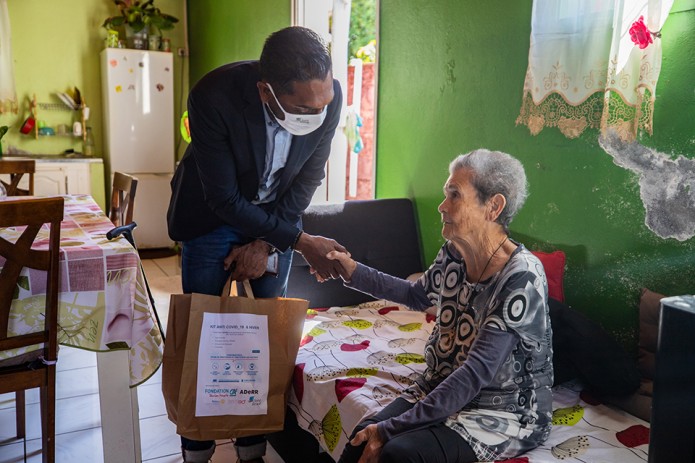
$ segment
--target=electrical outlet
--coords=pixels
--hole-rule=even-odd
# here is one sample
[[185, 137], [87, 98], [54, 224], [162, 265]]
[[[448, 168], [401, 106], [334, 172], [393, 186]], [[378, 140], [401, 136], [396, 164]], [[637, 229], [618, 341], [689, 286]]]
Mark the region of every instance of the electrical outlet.
[[184, 57], [188, 56], [188, 50], [185, 48], [181, 47], [177, 49], [177, 53], [179, 57]]

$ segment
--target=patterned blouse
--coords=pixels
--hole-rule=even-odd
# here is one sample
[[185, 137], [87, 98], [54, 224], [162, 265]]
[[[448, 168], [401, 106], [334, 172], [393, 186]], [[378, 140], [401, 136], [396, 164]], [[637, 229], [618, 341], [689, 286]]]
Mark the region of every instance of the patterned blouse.
[[[547, 282], [542, 263], [520, 243], [502, 269], [486, 281], [473, 284], [466, 281], [466, 265], [452, 246], [446, 242], [431, 266], [416, 283], [410, 284], [359, 265], [349, 286], [423, 310], [430, 304], [438, 307], [437, 321], [425, 348], [426, 370], [403, 394], [404, 399], [421, 404], [420, 410], [381, 422], [379, 431], [389, 436], [420, 427], [437, 411], [432, 409], [456, 410], [443, 421], [469, 443], [479, 461], [492, 461], [514, 457], [536, 447], [546, 440], [550, 432], [552, 419], [552, 336], [547, 301]], [[506, 338], [508, 354], [504, 360], [498, 356], [501, 345], [490, 344], [500, 335], [490, 336], [490, 332], [513, 335], [513, 339]], [[500, 366], [495, 371], [485, 374], [491, 364], [480, 363], [480, 357]], [[436, 389], [448, 377], [448, 384]], [[467, 404], [459, 410], [458, 403]], [[481, 377], [492, 378], [482, 382]]]
[[520, 244], [504, 268], [484, 283], [472, 284], [466, 281], [466, 265], [444, 245], [433, 264], [421, 278], [430, 301], [439, 308], [437, 322], [428, 341], [425, 351], [427, 367], [423, 375], [408, 392], [412, 398], [418, 399], [433, 389], [448, 375], [466, 361], [468, 351], [482, 327], [488, 325], [504, 331], [514, 332], [518, 337], [518, 343], [489, 384], [457, 415], [450, 416], [446, 424], [461, 435], [471, 446], [479, 460], [488, 461], [516, 456], [539, 445], [549, 436], [552, 418], [552, 334], [547, 303], [547, 283], [541, 262]]

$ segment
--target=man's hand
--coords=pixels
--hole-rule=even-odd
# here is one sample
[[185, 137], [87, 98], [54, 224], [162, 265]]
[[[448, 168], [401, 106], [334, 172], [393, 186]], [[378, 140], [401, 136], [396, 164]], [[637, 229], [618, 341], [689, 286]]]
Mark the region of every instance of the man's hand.
[[261, 277], [265, 273], [270, 247], [268, 244], [260, 240], [256, 240], [243, 246], [234, 247], [224, 261], [224, 266], [225, 270], [232, 269], [231, 278], [235, 281], [249, 280]]
[[377, 463], [383, 446], [384, 442], [378, 432], [376, 424], [371, 424], [357, 433], [354, 438], [350, 441], [350, 445], [354, 446], [358, 446], [364, 442], [366, 442], [366, 446], [358, 463]]
[[339, 261], [332, 260], [327, 257], [327, 254], [332, 251], [336, 251], [349, 254], [344, 247], [334, 240], [320, 236], [302, 233], [294, 248], [302, 254], [314, 271], [322, 279], [318, 281], [338, 278], [341, 274], [341, 266]]
[[[353, 273], [357, 265], [356, 261], [352, 259], [348, 253], [344, 253], [336, 251], [330, 251], [326, 256], [328, 259], [336, 261], [341, 264], [338, 270], [343, 281], [348, 282], [350, 281]], [[312, 273], [315, 274], [317, 281], [322, 282], [326, 281], [311, 268]]]

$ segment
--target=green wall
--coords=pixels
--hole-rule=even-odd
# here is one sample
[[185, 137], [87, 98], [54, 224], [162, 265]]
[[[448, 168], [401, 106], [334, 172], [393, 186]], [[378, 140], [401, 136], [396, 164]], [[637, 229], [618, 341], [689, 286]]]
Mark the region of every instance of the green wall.
[[[658, 237], [644, 225], [644, 211], [636, 175], [616, 165], [597, 143], [598, 132], [590, 131], [571, 141], [554, 129], [546, 129], [534, 138], [526, 127], [514, 125], [521, 103], [523, 81], [527, 64], [532, 0], [474, 2], [470, 0], [380, 0], [377, 197], [411, 197], [416, 201], [426, 260], [432, 259], [441, 243], [438, 207], [449, 161], [459, 153], [482, 147], [506, 151], [518, 157], [526, 167], [532, 195], [512, 226], [513, 235], [535, 250], [565, 249], [568, 257], [565, 291], [568, 303], [597, 320], [628, 345], [635, 345], [638, 290], [643, 286], [668, 294], [691, 293], [695, 284], [695, 238], [682, 242]], [[23, 98], [35, 91], [41, 101], [76, 84], [89, 101], [98, 148], [101, 144], [99, 53], [105, 33], [99, 24], [116, 10], [111, 0], [25, 0], [9, 3], [18, 94]], [[290, 0], [196, 0], [188, 3], [191, 84], [214, 67], [232, 61], [258, 58], [266, 35], [290, 24]], [[695, 73], [695, 7], [692, 0], [676, 0], [673, 11], [663, 29], [663, 63], [654, 115], [654, 134], [639, 141], [662, 152], [693, 158], [695, 127], [695, 95], [692, 77]], [[58, 140], [30, 140], [13, 131], [4, 141], [26, 150], [56, 153], [68, 147]], [[177, 108], [184, 108], [188, 89], [187, 58], [176, 57]], [[157, 0], [162, 9], [183, 19], [184, 0]], [[170, 33], [173, 49], [185, 46], [183, 24]], [[0, 115], [0, 124], [15, 123], [27, 115]], [[178, 144], [180, 155], [186, 143]]]
[[271, 33], [290, 24], [291, 9], [290, 0], [195, 0], [189, 4], [189, 29], [191, 49], [190, 80], [192, 85], [209, 71], [223, 64], [241, 60], [259, 59], [265, 38]]
[[[565, 292], [569, 304], [598, 320], [628, 346], [635, 345], [638, 293], [642, 285], [667, 294], [692, 293], [695, 285], [694, 238], [683, 242], [658, 237], [644, 225], [645, 212], [636, 175], [614, 164], [612, 158], [599, 147], [597, 131], [589, 131], [578, 139], [568, 140], [555, 129], [546, 129], [534, 138], [524, 126], [514, 126], [520, 107], [528, 54], [532, 0], [475, 2], [471, 0], [380, 0], [377, 186], [377, 197], [411, 197], [416, 201], [426, 259], [432, 259], [442, 242], [437, 208], [449, 161], [457, 154], [481, 147], [506, 151], [518, 157], [526, 167], [532, 195], [513, 225], [513, 235], [535, 250], [563, 249], [568, 255]], [[189, 80], [193, 83], [214, 67], [236, 60], [257, 58], [268, 33], [290, 24], [290, 2], [286, 0], [258, 1], [248, 0], [196, 0], [194, 9], [189, 5], [191, 55]], [[673, 11], [663, 30], [664, 61], [657, 93], [653, 135], [639, 141], [660, 151], [692, 158], [695, 111], [695, 94], [690, 76], [695, 75], [695, 36], [695, 13], [692, 0], [676, 0]]]
[[[61, 103], [55, 93], [77, 86], [91, 110], [88, 125], [92, 126], [97, 150], [97, 156], [101, 156], [103, 139], [100, 65], [99, 54], [105, 45], [106, 30], [100, 27], [106, 17], [118, 14], [113, 0], [22, 0], [8, 2], [11, 30], [11, 40], [17, 93], [20, 103], [19, 114], [0, 114], [0, 125], [10, 125], [10, 132], [2, 139], [5, 151], [10, 145], [33, 154], [57, 155], [69, 148], [81, 150], [80, 140], [63, 137], [42, 137], [38, 139], [19, 133], [19, 128], [29, 114], [29, 103], [34, 93], [40, 103]], [[164, 36], [171, 38], [173, 51], [184, 46], [184, 0], [156, 0], [156, 4], [162, 11], [173, 15], [181, 20], [172, 31], [164, 31]], [[182, 95], [187, 95], [187, 80], [186, 59], [176, 56], [175, 61], [175, 114], [172, 123], [176, 124], [177, 146], [181, 144], [178, 138], [178, 122], [181, 113]], [[80, 119], [79, 113], [66, 110], [39, 110], [36, 116], [50, 126], [63, 123], [68, 124]], [[102, 178], [101, 189], [105, 188]]]
[[[445, 0], [412, 1], [380, 0], [377, 185], [377, 197], [412, 197], [416, 201], [426, 261], [433, 259], [442, 242], [438, 209], [449, 161], [459, 154], [481, 147], [505, 151], [519, 158], [525, 166], [532, 194], [512, 225], [512, 235], [534, 250], [564, 249], [567, 255], [565, 290], [566, 302], [597, 320], [628, 347], [636, 346], [638, 290], [643, 286], [668, 294], [692, 294], [695, 287], [695, 238], [682, 242], [658, 237], [644, 225], [645, 212], [636, 175], [617, 166], [598, 144], [598, 131], [590, 131], [571, 141], [549, 127], [533, 137], [525, 126], [514, 126], [519, 112], [528, 56], [532, 0], [491, 0], [486, 2]], [[695, 11], [685, 2], [675, 2], [686, 10], [672, 13], [663, 29], [663, 63], [654, 114], [654, 136], [641, 138], [641, 142], [662, 152], [693, 158], [695, 127], [695, 93], [693, 89], [695, 70]]]

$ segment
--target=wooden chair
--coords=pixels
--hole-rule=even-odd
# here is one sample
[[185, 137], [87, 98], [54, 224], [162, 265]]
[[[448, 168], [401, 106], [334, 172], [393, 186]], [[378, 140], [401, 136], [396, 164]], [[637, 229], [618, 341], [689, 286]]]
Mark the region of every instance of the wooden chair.
[[[16, 406], [17, 438], [25, 438], [25, 389], [40, 388], [40, 407], [41, 411], [43, 463], [55, 462], [55, 390], [57, 351], [60, 229], [64, 211], [63, 197], [47, 198], [25, 199], [0, 202], [0, 254], [4, 259], [0, 273], [0, 352], [39, 344], [40, 349], [20, 356], [4, 359], [0, 368], [0, 393], [16, 392]], [[24, 267], [47, 271], [44, 327], [42, 331], [19, 335], [15, 335], [9, 332], [10, 309], [14, 294], [20, 284], [20, 272]], [[39, 230], [46, 222], [50, 225], [48, 250], [37, 250], [31, 249]], [[13, 243], [3, 238], [1, 227], [27, 226], [20, 237]]]
[[112, 192], [109, 217], [115, 226], [125, 225], [131, 223], [133, 215], [135, 198], [138, 180], [137, 178], [127, 174], [115, 171], [113, 179]]
[[[34, 184], [35, 164], [35, 160], [12, 160], [2, 159], [0, 162], [0, 174], [9, 174], [10, 178], [9, 183], [2, 180], [0, 182], [5, 186], [8, 196], [34, 196]], [[28, 189], [19, 188], [19, 184], [24, 174], [28, 174]]]

